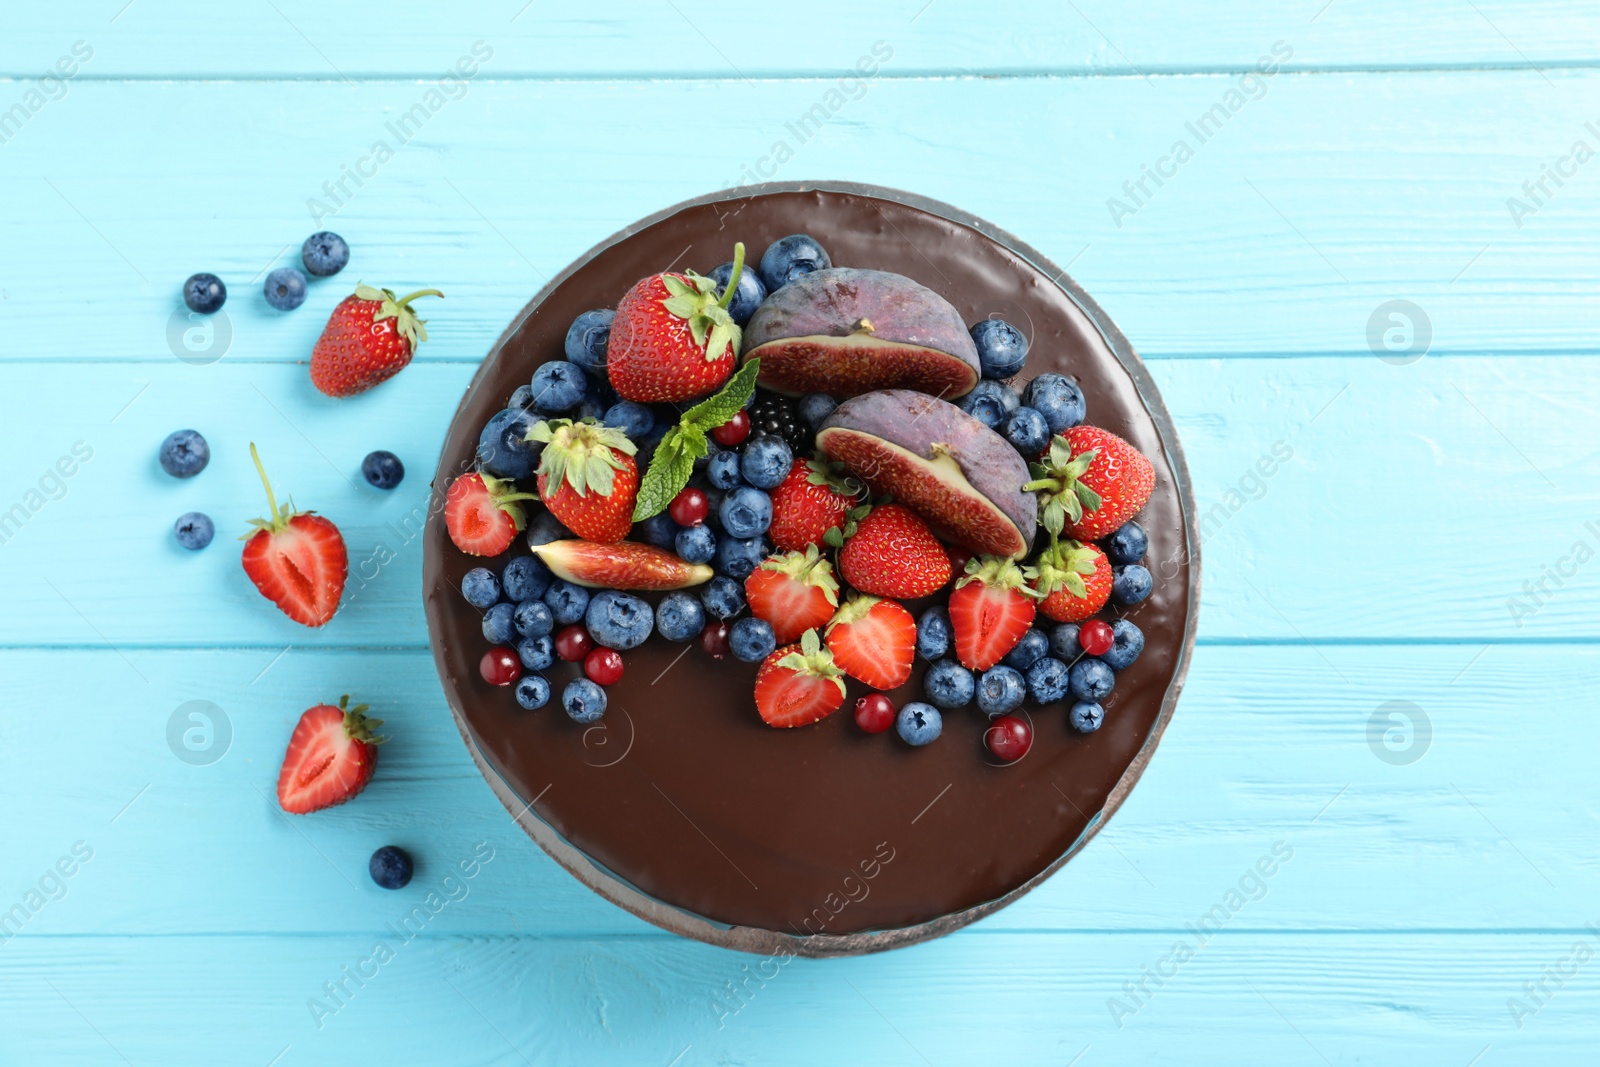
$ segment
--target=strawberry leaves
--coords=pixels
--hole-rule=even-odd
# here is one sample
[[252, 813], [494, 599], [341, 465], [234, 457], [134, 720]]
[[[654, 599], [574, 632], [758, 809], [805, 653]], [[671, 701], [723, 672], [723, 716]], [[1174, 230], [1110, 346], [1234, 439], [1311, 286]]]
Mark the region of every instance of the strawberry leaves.
[[583, 497], [592, 489], [600, 496], [610, 496], [614, 485], [614, 471], [625, 469], [620, 455], [634, 455], [637, 447], [618, 429], [602, 426], [589, 420], [574, 422], [568, 419], [540, 421], [529, 430], [526, 440], [544, 444], [538, 472], [546, 478], [551, 492], [564, 479], [578, 496]]
[[725, 423], [741, 410], [754, 391], [760, 360], [752, 359], [728, 380], [716, 394], [692, 407], [681, 416], [678, 426], [669, 429], [659, 442], [648, 468], [641, 481], [632, 518], [636, 523], [661, 512], [687, 484], [693, 472], [694, 461], [708, 453], [707, 432]]
[[709, 363], [721, 359], [730, 347], [737, 355], [742, 339], [742, 330], [733, 320], [727, 308], [737, 287], [744, 264], [744, 245], [737, 242], [732, 273], [723, 293], [719, 298], [716, 282], [691, 270], [681, 275], [668, 273], [661, 275], [661, 281], [669, 296], [660, 302], [664, 309], [677, 318], [685, 320], [696, 345], [703, 349], [705, 358]]
[[1040, 519], [1053, 537], [1059, 536], [1067, 522], [1078, 523], [1083, 517], [1085, 510], [1094, 511], [1101, 507], [1102, 496], [1080, 480], [1100, 453], [1099, 448], [1092, 448], [1074, 456], [1069, 442], [1064, 437], [1058, 436], [1053, 439], [1043, 462], [1028, 464], [1034, 480], [1022, 485], [1023, 492], [1038, 492], [1041, 506]]

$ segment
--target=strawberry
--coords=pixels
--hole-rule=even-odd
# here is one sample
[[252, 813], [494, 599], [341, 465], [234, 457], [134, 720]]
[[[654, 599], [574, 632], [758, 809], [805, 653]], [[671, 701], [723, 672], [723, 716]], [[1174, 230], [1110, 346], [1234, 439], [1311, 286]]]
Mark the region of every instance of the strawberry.
[[607, 373], [613, 387], [622, 398], [639, 402], [675, 402], [701, 396], [719, 387], [732, 374], [739, 352], [742, 332], [727, 310], [743, 269], [744, 245], [736, 244], [732, 276], [719, 299], [715, 281], [692, 272], [655, 274], [638, 281], [619, 302], [611, 328], [607, 352]]
[[788, 475], [771, 494], [773, 517], [767, 534], [777, 547], [784, 550], [803, 550], [809, 545], [822, 543], [829, 529], [845, 527], [848, 512], [861, 492], [861, 486], [850, 478], [838, 475], [822, 460], [801, 458], [795, 461]]
[[409, 303], [421, 296], [444, 296], [437, 290], [425, 289], [397, 298], [393, 291], [361, 285], [336, 306], [313, 348], [310, 369], [312, 382], [319, 391], [331, 397], [346, 397], [366, 391], [396, 374], [409, 363], [418, 345], [428, 339], [424, 320], [417, 318]]
[[634, 443], [620, 430], [592, 422], [560, 419], [537, 423], [529, 432], [528, 440], [545, 443], [537, 473], [537, 487], [548, 509], [570, 530], [587, 540], [605, 543], [621, 541], [630, 531], [639, 482]]
[[710, 565], [688, 563], [672, 552], [649, 545], [625, 540], [604, 544], [567, 538], [533, 547], [533, 554], [543, 560], [555, 576], [578, 585], [621, 590], [673, 590], [703, 584], [714, 575]]
[[277, 795], [281, 808], [288, 813], [304, 814], [346, 802], [359, 793], [373, 777], [379, 746], [386, 739], [373, 732], [383, 721], [366, 717], [367, 704], [348, 707], [349, 695], [342, 696], [337, 707], [325, 703], [308, 709], [300, 718], [291, 737], [278, 780]]
[[750, 573], [745, 582], [746, 599], [754, 616], [767, 622], [772, 626], [776, 640], [781, 644], [792, 642], [805, 631], [824, 625], [832, 616], [838, 605], [838, 583], [831, 566], [814, 545], [809, 545], [804, 552], [794, 551], [769, 557]]
[[915, 620], [899, 602], [868, 596], [855, 596], [845, 603], [828, 623], [825, 633], [826, 643], [835, 663], [849, 675], [878, 690], [890, 690], [904, 684], [909, 678], [913, 663], [917, 630]]
[[1154, 486], [1154, 468], [1148, 459], [1122, 438], [1097, 427], [1082, 425], [1070, 428], [1053, 439], [1042, 461], [1029, 465], [1034, 479], [1021, 488], [1038, 494], [1043, 524], [1053, 534], [1065, 533], [1083, 542], [1108, 536], [1134, 516], [1147, 503]]
[[880, 597], [908, 599], [929, 595], [946, 584], [952, 574], [950, 561], [942, 546], [922, 519], [907, 508], [892, 504], [870, 509], [854, 508], [845, 527], [841, 532], [828, 531], [827, 544], [842, 545], [839, 555], [840, 572], [848, 583], [861, 592]]
[[310, 512], [295, 512], [292, 500], [280, 508], [276, 501], [253, 441], [249, 450], [268, 497], [270, 518], [249, 520], [256, 530], [240, 539], [246, 541], [242, 555], [242, 565], [259, 592], [293, 620], [309, 627], [321, 627], [336, 614], [348, 572], [348, 555], [344, 541], [334, 522]]
[[966, 575], [959, 579], [949, 598], [948, 608], [957, 658], [963, 666], [973, 670], [986, 670], [996, 664], [1019, 643], [1035, 618], [1034, 592], [1027, 584], [1033, 573], [1009, 560], [991, 556], [977, 556], [968, 562]]
[[447, 492], [444, 514], [448, 534], [458, 549], [471, 555], [494, 556], [505, 551], [525, 525], [526, 517], [520, 501], [538, 498], [532, 494], [519, 492], [512, 481], [476, 472], [456, 478]]
[[1038, 609], [1056, 622], [1076, 622], [1092, 616], [1104, 606], [1110, 594], [1113, 576], [1110, 563], [1104, 552], [1093, 544], [1083, 545], [1073, 539], [1056, 543], [1042, 552], [1034, 566], [1036, 574], [1029, 584], [1042, 598]]
[[765, 659], [757, 673], [754, 694], [758, 712], [767, 724], [776, 727], [799, 727], [821, 720], [842, 706], [846, 691], [841, 671], [828, 650], [822, 647], [816, 630], [806, 630], [800, 643], [778, 648]]

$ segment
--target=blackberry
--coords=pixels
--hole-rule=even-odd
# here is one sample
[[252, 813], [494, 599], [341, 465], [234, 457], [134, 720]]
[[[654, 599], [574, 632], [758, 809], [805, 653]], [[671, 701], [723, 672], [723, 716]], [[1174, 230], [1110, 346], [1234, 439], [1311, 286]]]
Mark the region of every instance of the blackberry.
[[812, 433], [799, 416], [796, 401], [777, 394], [764, 392], [759, 394], [749, 410], [752, 437], [764, 433], [777, 435], [787, 443], [797, 457], [810, 454], [813, 444]]

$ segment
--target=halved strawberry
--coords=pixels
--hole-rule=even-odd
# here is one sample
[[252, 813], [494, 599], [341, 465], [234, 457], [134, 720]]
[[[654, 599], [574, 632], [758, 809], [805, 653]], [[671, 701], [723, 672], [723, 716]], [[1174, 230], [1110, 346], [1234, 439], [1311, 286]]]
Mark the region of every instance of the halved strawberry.
[[597, 542], [620, 542], [630, 531], [639, 482], [635, 445], [621, 430], [584, 420], [559, 419], [539, 422], [528, 432], [528, 440], [544, 443], [537, 474], [537, 487], [547, 507], [565, 526], [585, 539]]
[[746, 599], [754, 616], [767, 622], [772, 626], [776, 640], [782, 645], [792, 641], [806, 631], [824, 625], [832, 616], [838, 605], [838, 584], [829, 561], [820, 555], [816, 545], [809, 545], [804, 552], [795, 551], [768, 557], [747, 578], [745, 584]]
[[826, 642], [836, 664], [851, 676], [877, 690], [886, 691], [904, 684], [909, 678], [913, 664], [916, 638], [916, 623], [909, 611], [896, 601], [861, 595], [852, 598], [841, 607], [827, 626], [825, 633]]
[[471, 555], [494, 556], [505, 551], [525, 525], [526, 517], [520, 501], [538, 498], [533, 494], [518, 492], [514, 482], [475, 472], [457, 478], [448, 489], [444, 513], [447, 532], [458, 549]]
[[829, 529], [845, 527], [848, 512], [863, 489], [853, 478], [835, 473], [823, 460], [799, 458], [795, 461], [787, 477], [771, 494], [773, 515], [767, 534], [777, 547], [784, 550], [804, 550], [807, 545], [822, 543]]
[[1104, 552], [1092, 544], [1086, 545], [1066, 539], [1042, 551], [1034, 566], [1035, 574], [1029, 585], [1043, 598], [1038, 609], [1057, 622], [1076, 622], [1092, 616], [1104, 606], [1110, 594], [1113, 575], [1110, 563]]
[[342, 696], [337, 707], [323, 703], [304, 712], [292, 733], [278, 781], [277, 797], [284, 812], [304, 814], [346, 802], [360, 792], [374, 776], [378, 746], [386, 739], [373, 732], [383, 721], [366, 717], [367, 704], [349, 707], [349, 695]]
[[849, 520], [842, 531], [830, 530], [824, 539], [829, 545], [842, 546], [839, 555], [840, 572], [851, 586], [870, 595], [900, 599], [911, 599], [932, 594], [948, 582], [952, 571], [949, 557], [925, 521], [906, 507], [890, 504], [869, 509], [866, 505], [851, 510]]
[[800, 643], [778, 648], [765, 659], [756, 676], [754, 694], [758, 712], [767, 724], [776, 727], [799, 727], [821, 720], [834, 712], [842, 705], [846, 691], [840, 668], [834, 664], [832, 654], [822, 646], [815, 629], [805, 631]]
[[1035, 618], [1034, 591], [1026, 584], [1033, 575], [1031, 568], [1020, 567], [1013, 561], [991, 556], [977, 556], [968, 562], [966, 575], [959, 580], [950, 596], [948, 606], [956, 654], [962, 665], [974, 670], [986, 670], [998, 662], [1018, 644]]
[[321, 627], [336, 614], [348, 571], [348, 554], [340, 532], [330, 520], [312, 513], [294, 511], [292, 502], [279, 508], [253, 442], [249, 449], [269, 499], [269, 518], [249, 520], [256, 531], [241, 538], [246, 541], [240, 562], [259, 592], [293, 620], [309, 627]]

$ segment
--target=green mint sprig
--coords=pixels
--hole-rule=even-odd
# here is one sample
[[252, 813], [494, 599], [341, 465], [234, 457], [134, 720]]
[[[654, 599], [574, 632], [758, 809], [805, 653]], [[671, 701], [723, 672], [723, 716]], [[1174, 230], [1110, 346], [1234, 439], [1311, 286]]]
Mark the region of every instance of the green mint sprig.
[[760, 362], [758, 358], [749, 361], [714, 395], [684, 412], [678, 425], [668, 430], [659, 443], [638, 490], [632, 520], [638, 522], [660, 513], [687, 484], [692, 474], [695, 460], [708, 453], [707, 432], [727, 422], [742, 409], [754, 390]]

